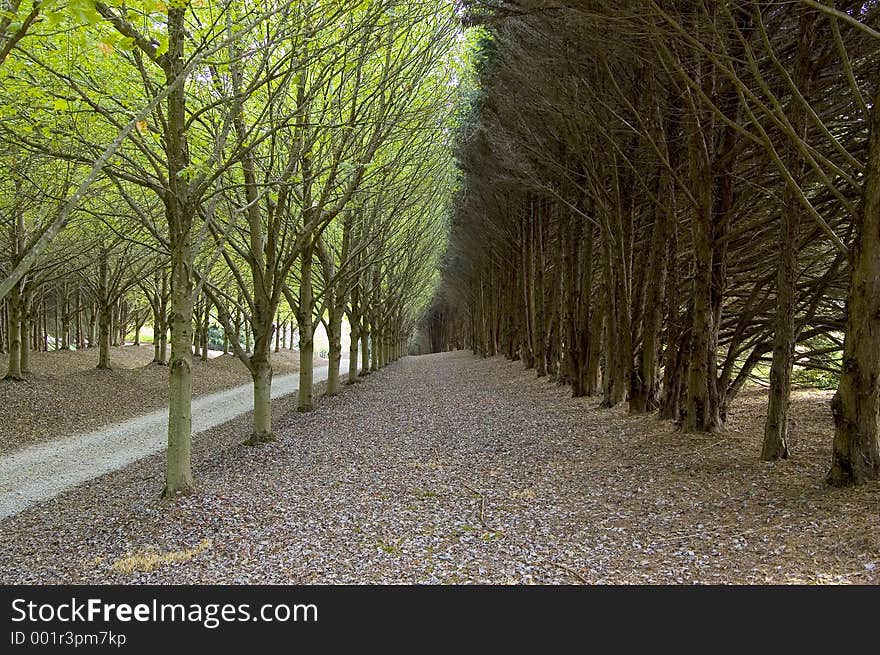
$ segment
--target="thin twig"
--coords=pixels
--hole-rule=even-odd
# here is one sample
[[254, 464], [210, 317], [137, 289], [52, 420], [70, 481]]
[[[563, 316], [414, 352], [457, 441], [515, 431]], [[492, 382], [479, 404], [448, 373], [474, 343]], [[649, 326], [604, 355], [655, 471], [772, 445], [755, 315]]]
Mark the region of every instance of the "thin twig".
[[485, 508], [486, 504], [485, 495], [466, 484], [462, 485], [470, 492], [480, 498], [480, 504], [478, 518], [479, 521], [486, 530], [495, 533], [499, 533], [501, 532], [489, 526], [485, 520]]
[[581, 583], [586, 585], [590, 584], [588, 580], [583, 577], [583, 576], [573, 569], [564, 565], [557, 563], [547, 559], [541, 558], [541, 561], [549, 564], [555, 567], [565, 571], [577, 578]]

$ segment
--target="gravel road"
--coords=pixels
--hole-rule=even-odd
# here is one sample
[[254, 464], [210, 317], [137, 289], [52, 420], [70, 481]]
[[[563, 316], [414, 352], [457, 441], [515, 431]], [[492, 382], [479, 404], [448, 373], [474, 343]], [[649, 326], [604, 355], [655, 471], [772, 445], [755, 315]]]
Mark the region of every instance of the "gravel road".
[[[0, 519], [15, 514], [40, 501], [50, 498], [76, 485], [120, 468], [164, 449], [167, 443], [168, 410], [165, 408], [91, 432], [71, 435], [0, 458]], [[223, 391], [194, 398], [192, 405], [192, 430], [194, 434], [206, 431], [253, 409], [252, 385], [246, 384]], [[273, 379], [272, 398], [277, 398], [298, 391], [299, 374], [289, 374]], [[328, 367], [314, 368], [315, 383], [326, 380]]]

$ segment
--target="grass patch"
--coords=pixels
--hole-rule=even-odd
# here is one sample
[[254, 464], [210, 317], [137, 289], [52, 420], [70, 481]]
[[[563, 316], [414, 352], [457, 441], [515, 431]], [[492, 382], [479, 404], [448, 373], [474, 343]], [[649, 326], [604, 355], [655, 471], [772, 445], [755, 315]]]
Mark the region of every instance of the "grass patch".
[[393, 542], [387, 541], [381, 538], [378, 542], [379, 547], [386, 553], [393, 555], [398, 556], [402, 553], [400, 546], [400, 540]]
[[192, 548], [178, 551], [170, 551], [163, 553], [154, 548], [147, 548], [125, 557], [113, 563], [110, 568], [119, 573], [149, 572], [156, 569], [165, 564], [185, 562], [190, 560], [197, 555], [211, 548], [213, 542], [209, 539], [203, 539], [199, 544]]

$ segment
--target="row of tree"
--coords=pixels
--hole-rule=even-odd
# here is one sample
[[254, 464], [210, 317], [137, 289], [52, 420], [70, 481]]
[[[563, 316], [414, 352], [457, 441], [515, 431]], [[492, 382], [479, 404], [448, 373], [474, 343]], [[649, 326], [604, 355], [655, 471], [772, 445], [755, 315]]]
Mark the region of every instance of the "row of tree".
[[350, 378], [385, 365], [400, 355], [434, 289], [437, 262], [445, 244], [447, 203], [452, 178], [449, 125], [456, 109], [456, 72], [463, 64], [453, 7], [438, 0], [281, 0], [197, 2], [142, 0], [122, 2], [73, 1], [32, 7], [42, 18], [27, 24], [24, 2], [10, 8], [22, 19], [0, 29], [0, 39], [27, 28], [0, 63], [4, 85], [0, 133], [5, 160], [2, 203], [4, 228], [3, 287], [11, 352], [32, 323], [34, 301], [52, 297], [55, 307], [66, 307], [65, 283], [84, 292], [97, 322], [101, 347], [110, 344], [121, 306], [151, 315], [156, 335], [170, 334], [168, 440], [165, 497], [191, 491], [191, 367], [194, 344], [205, 347], [209, 324], [220, 325], [231, 349], [252, 375], [254, 394], [252, 445], [271, 440], [272, 349], [285, 318], [296, 327], [300, 357], [299, 410], [313, 408], [313, 337], [316, 324], [323, 321], [330, 340], [328, 394], [339, 389], [343, 321], [351, 328]]
[[[104, 275], [72, 257], [63, 261], [70, 269], [59, 279], [47, 279], [43, 257], [29, 273], [20, 295], [11, 294], [0, 303], [0, 354], [8, 353], [5, 380], [20, 381], [31, 371], [30, 352], [96, 349], [97, 369], [111, 369], [110, 346], [141, 345], [145, 326], [151, 326], [154, 364], [165, 365], [168, 356], [167, 301], [169, 293], [167, 275], [158, 267], [142, 277], [124, 277], [122, 263], [134, 264], [126, 256], [111, 269], [106, 260], [99, 260], [98, 266], [108, 266]], [[207, 362], [210, 348], [232, 355], [232, 340], [237, 340], [247, 353], [251, 352], [254, 343], [250, 324], [239, 310], [233, 317], [231, 334], [219, 325], [206, 294], [201, 293], [194, 305], [193, 354]], [[274, 323], [274, 353], [284, 349], [296, 349], [297, 331], [293, 312], [284, 307], [279, 310]], [[120, 248], [125, 255], [128, 248]]]
[[608, 3], [589, 0], [468, 2], [467, 20], [481, 29], [480, 72], [481, 91], [461, 140], [459, 159], [465, 180], [458, 198], [443, 286], [428, 317], [435, 349], [466, 343], [483, 355], [503, 354], [571, 386], [575, 396], [601, 394], [605, 408], [626, 401], [632, 413], [658, 412], [690, 432], [721, 430], [732, 401], [750, 378], [767, 380], [770, 396], [761, 457], [768, 460], [789, 456], [789, 409], [793, 377], [840, 381], [832, 405], [836, 428], [829, 481], [840, 486], [880, 478], [880, 116], [878, 84], [880, 5], [875, 2], [636, 0]]

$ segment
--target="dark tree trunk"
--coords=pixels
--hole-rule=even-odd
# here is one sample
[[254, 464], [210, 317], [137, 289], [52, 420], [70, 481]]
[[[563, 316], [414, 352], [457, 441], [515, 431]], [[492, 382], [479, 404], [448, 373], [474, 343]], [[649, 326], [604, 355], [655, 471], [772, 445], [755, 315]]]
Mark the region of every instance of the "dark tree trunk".
[[832, 405], [835, 428], [832, 462], [827, 481], [836, 486], [858, 485], [880, 478], [880, 363], [880, 85], [878, 85], [873, 104], [870, 129], [868, 162], [866, 166], [860, 220], [857, 224], [852, 254], [852, 274], [847, 302], [847, 316], [841, 377]]
[[[789, 414], [792, 372], [796, 337], [797, 262], [800, 233], [800, 214], [802, 210], [794, 189], [788, 183], [784, 191], [779, 233], [780, 252], [777, 267], [777, 294], [773, 352], [770, 372], [768, 412], [764, 428], [761, 460], [769, 461], [789, 457]], [[815, 12], [799, 4], [798, 10], [801, 14], [800, 31], [794, 80], [802, 93], [808, 94], [812, 75], [810, 60], [813, 48]], [[786, 161], [795, 184], [800, 184], [805, 173], [806, 164], [790, 140], [786, 145]], [[808, 128], [808, 118], [800, 102], [792, 101], [791, 123], [804, 139]]]

